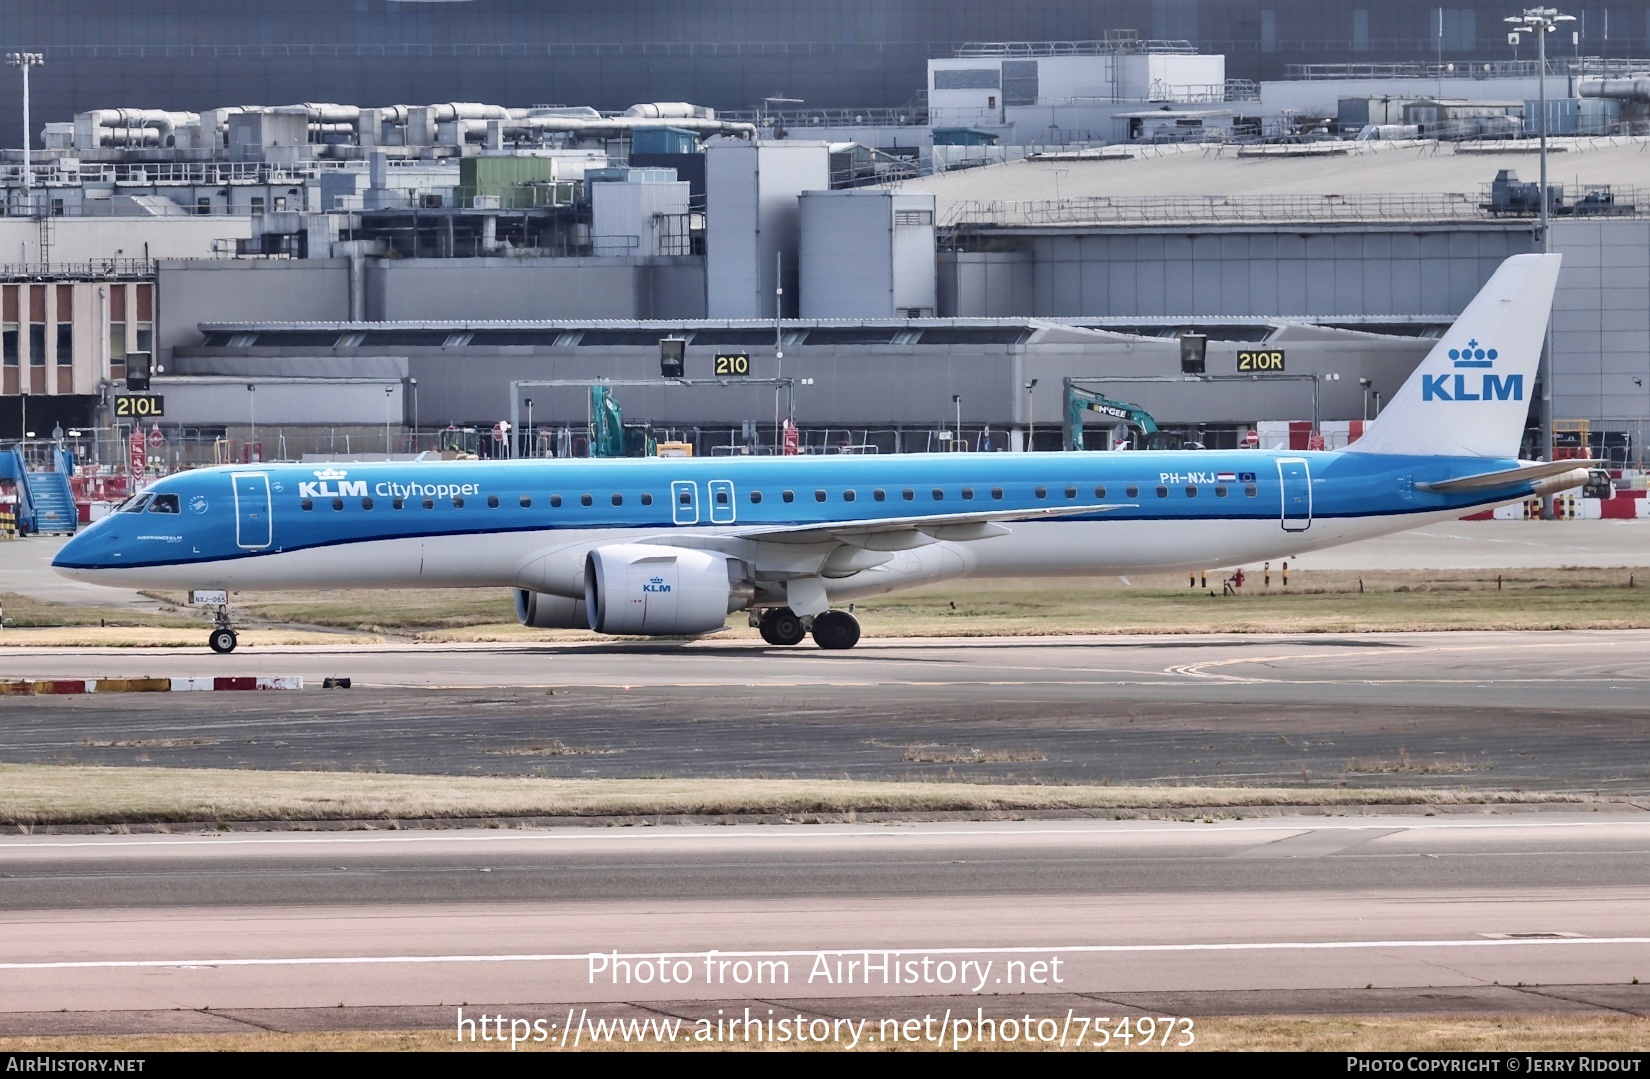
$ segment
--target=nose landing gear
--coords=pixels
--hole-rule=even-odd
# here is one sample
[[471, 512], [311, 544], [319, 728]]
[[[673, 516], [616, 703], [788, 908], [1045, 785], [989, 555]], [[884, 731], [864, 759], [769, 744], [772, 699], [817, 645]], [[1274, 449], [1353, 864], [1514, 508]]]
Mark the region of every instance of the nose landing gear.
[[209, 645], [214, 652], [220, 654], [227, 654], [234, 651], [238, 643], [238, 638], [235, 630], [227, 625], [218, 625], [212, 632], [209, 638]]
[[225, 654], [233, 652], [238, 645], [238, 637], [231, 625], [228, 607], [229, 593], [225, 590], [195, 590], [190, 592], [189, 599], [192, 604], [216, 608], [213, 615], [214, 627], [209, 636], [208, 643], [214, 653]]

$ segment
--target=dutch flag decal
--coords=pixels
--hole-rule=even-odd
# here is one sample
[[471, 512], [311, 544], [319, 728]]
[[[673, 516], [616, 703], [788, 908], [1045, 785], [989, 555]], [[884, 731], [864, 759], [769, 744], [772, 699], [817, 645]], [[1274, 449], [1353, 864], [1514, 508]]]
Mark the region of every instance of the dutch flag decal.
[[1237, 474], [1233, 472], [1219, 472], [1217, 475], [1217, 482], [1237, 482]]

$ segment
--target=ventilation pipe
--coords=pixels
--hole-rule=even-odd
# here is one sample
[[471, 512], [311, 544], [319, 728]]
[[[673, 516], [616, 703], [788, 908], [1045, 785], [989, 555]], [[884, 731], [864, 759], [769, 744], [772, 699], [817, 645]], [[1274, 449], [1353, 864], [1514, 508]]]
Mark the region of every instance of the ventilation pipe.
[[1577, 84], [1578, 96], [1585, 98], [1602, 98], [1650, 103], [1650, 75], [1636, 75], [1628, 78], [1591, 78], [1579, 80]]

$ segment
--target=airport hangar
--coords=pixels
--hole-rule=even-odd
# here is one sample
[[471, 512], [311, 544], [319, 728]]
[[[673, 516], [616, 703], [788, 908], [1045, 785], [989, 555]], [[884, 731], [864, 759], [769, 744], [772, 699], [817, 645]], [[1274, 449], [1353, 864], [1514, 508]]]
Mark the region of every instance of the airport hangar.
[[[813, 378], [795, 397], [806, 445], [925, 449], [958, 420], [971, 447], [989, 425], [994, 449], [1021, 445], [1030, 419], [1040, 448], [1055, 448], [1066, 376], [1142, 406], [1166, 426], [1218, 447], [1257, 422], [1310, 419], [1315, 387], [1322, 421], [1349, 421], [1373, 414], [1505, 257], [1537, 248], [1531, 217], [1492, 213], [1489, 182], [1503, 167], [1534, 171], [1522, 144], [1481, 143], [1452, 151], [1427, 143], [1334, 145], [1319, 153], [1248, 157], [1233, 148], [1139, 147], [1028, 160], [929, 177], [894, 188], [831, 193], [884, 216], [896, 197], [932, 198], [930, 288], [935, 318], [899, 318], [889, 289], [909, 288], [886, 239], [877, 245], [836, 217], [790, 213], [791, 242], [802, 252], [787, 302], [794, 313], [838, 316], [782, 319], [783, 367], [774, 357], [773, 299], [757, 271], [765, 251], [721, 238], [714, 188], [704, 254], [628, 260], [519, 258], [370, 259], [353, 286], [351, 259], [162, 261], [159, 339], [178, 422], [208, 424], [245, 413], [247, 379], [342, 378], [326, 416], [302, 393], [283, 415], [272, 393], [258, 399], [260, 423], [383, 423], [386, 388], [399, 426], [489, 425], [509, 414], [511, 380], [656, 378], [659, 337], [688, 335], [690, 377], [707, 377], [715, 351], [746, 351], [755, 377]], [[1554, 417], [1584, 419], [1641, 447], [1650, 397], [1650, 192], [1641, 187], [1644, 138], [1555, 139], [1554, 179], [1611, 188], [1611, 215], [1556, 218], [1552, 246], [1566, 257], [1553, 317]], [[772, 391], [622, 390], [625, 418], [699, 432], [709, 445], [736, 445], [742, 420], [757, 420], [756, 442], [771, 445]], [[1235, 375], [1238, 351], [1284, 350], [1288, 380], [1200, 384], [1182, 381], [1177, 336], [1207, 333], [1209, 375]], [[537, 393], [535, 423], [583, 426], [587, 407], [575, 392]], [[803, 151], [804, 143], [765, 144], [757, 153]], [[741, 311], [745, 318], [707, 318], [707, 307]]]

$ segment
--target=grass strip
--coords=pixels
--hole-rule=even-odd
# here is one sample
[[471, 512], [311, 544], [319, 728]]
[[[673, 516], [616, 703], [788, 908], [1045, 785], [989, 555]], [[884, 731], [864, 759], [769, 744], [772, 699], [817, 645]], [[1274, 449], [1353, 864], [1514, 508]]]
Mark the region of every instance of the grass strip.
[[1584, 797], [1567, 793], [1398, 788], [1158, 787], [1032, 785], [908, 781], [892, 782], [795, 779], [586, 779], [407, 775], [403, 774], [12, 764], [0, 765], [0, 825], [431, 819], [553, 816], [782, 814], [801, 815], [870, 812], [993, 812], [1023, 810], [1191, 810], [1257, 807], [1396, 805], [1467, 805], [1582, 802]]
[[[1582, 1015], [1550, 1016], [1218, 1016], [1195, 1018], [1192, 1051], [1473, 1052], [1570, 1052], [1603, 1053], [1642, 1051], [1650, 1044], [1650, 1019], [1630, 1015]], [[0, 1052], [96, 1052], [107, 1053], [257, 1051], [309, 1052], [390, 1051], [417, 1052], [444, 1051], [511, 1052], [509, 1043], [458, 1042], [452, 1030], [433, 1031], [352, 1031], [301, 1033], [98, 1035], [0, 1038]], [[582, 1042], [582, 1051], [843, 1051], [848, 1045], [833, 1041], [798, 1043], [793, 1041], [701, 1042], [692, 1039], [693, 1023], [684, 1022], [677, 1040]], [[963, 1046], [978, 1051], [1059, 1050], [1059, 1044], [1024, 1038]], [[931, 1050], [933, 1046], [885, 1044], [866, 1036], [857, 1051]], [[1138, 1053], [1185, 1051], [1177, 1047], [1118, 1045], [1111, 1048]], [[580, 1051], [573, 1048], [523, 1042], [516, 1051]], [[1037, 1011], [1034, 997], [1025, 1000], [1032, 1019], [1048, 1018]], [[890, 1001], [890, 1016], [908, 1017]]]

